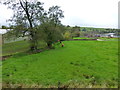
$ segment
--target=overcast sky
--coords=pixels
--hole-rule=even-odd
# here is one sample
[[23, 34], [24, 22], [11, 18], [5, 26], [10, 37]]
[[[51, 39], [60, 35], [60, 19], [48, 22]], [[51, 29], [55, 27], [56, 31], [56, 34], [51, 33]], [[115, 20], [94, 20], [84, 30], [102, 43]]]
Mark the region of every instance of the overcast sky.
[[[47, 9], [53, 5], [57, 5], [61, 7], [61, 8], [64, 12], [64, 16], [66, 16], [62, 19], [62, 23], [65, 25], [75, 26], [75, 25], [83, 27], [90, 27], [107, 28], [118, 28], [118, 3], [120, 0], [38, 0], [45, 3], [44, 4], [45, 9]], [[12, 11], [7, 9], [7, 7], [2, 5], [0, 5], [0, 26], [2, 25], [6, 25], [9, 23], [7, 22], [5, 21], [10, 18], [12, 15]]]

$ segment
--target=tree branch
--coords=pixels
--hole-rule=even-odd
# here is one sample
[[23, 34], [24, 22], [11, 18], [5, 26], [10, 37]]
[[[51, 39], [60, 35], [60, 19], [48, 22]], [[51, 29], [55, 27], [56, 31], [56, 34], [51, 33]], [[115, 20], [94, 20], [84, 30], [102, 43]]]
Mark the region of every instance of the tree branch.
[[25, 7], [23, 5], [21, 0], [19, 0], [21, 7], [26, 11]]

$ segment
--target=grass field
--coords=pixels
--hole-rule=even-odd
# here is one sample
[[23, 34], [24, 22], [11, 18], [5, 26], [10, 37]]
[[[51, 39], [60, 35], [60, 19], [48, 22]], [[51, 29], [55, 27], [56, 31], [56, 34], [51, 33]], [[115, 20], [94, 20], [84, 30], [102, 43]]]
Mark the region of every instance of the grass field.
[[73, 39], [98, 39], [110, 41], [114, 40], [118, 41], [118, 38], [114, 38], [104, 37], [89, 37], [91, 38], [87, 37], [73, 37]]
[[[2, 56], [4, 56], [18, 53], [27, 51], [28, 49], [29, 51], [29, 43], [26, 39], [26, 41], [22, 40], [23, 41], [19, 41], [10, 43], [6, 43], [2, 45], [2, 50], [3, 48], [2, 52]], [[42, 41], [43, 42], [39, 42], [40, 49], [41, 48], [42, 48], [46, 47], [46, 43]]]
[[[2, 67], [3, 87], [7, 87], [7, 85], [10, 87], [19, 87], [17, 86], [26, 87], [53, 87], [64, 86], [73, 88], [76, 87], [104, 87], [117, 87], [118, 83], [117, 84], [118, 78], [118, 42], [116, 41], [65, 41], [63, 42], [65, 46], [63, 47], [56, 45], [56, 49], [48, 50], [42, 52], [37, 54], [27, 55], [29, 54], [19, 53], [7, 59], [8, 60], [3, 61]], [[6, 46], [2, 46], [4, 47], [3, 51], [7, 49], [7, 43]], [[17, 45], [21, 46], [22, 42], [18, 42], [15, 44], [20, 43]], [[23, 47], [27, 47], [27, 45]]]

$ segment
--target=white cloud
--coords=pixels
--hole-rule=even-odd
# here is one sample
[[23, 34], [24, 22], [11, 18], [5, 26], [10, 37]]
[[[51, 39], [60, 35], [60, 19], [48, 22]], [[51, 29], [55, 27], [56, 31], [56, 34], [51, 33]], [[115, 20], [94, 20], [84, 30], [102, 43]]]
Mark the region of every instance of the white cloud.
[[[101, 27], [117, 28], [118, 26], [118, 1], [120, 0], [41, 0], [39, 1], [44, 2], [44, 6], [47, 10], [50, 6], [55, 5], [61, 6], [61, 8], [64, 12], [65, 17], [66, 18], [62, 19], [62, 23], [66, 25], [73, 25], [84, 26]], [[2, 12], [7, 15], [3, 16], [5, 15], [0, 15], [0, 19], [1, 18], [5, 17], [3, 18], [5, 19], [9, 17], [8, 13], [10, 13], [10, 12], [6, 10], [7, 11], [3, 12], [5, 9], [3, 7], [3, 11], [1, 9], [0, 13], [2, 13]]]
[[0, 5], [0, 10], [1, 8], [0, 13], [0, 27], [2, 25], [6, 25], [7, 24], [7, 20], [11, 18], [9, 17], [11, 17], [13, 13], [12, 10], [8, 9], [7, 8], [6, 6], [2, 5]]
[[62, 21], [62, 23], [68, 25], [68, 24], [73, 25], [85, 26], [88, 25], [86, 26], [101, 27], [106, 27], [117, 28], [118, 26], [118, 1], [120, 0], [41, 0], [44, 1], [47, 8], [50, 6], [55, 5], [57, 5], [61, 6], [62, 10], [64, 10], [64, 13], [65, 17]]

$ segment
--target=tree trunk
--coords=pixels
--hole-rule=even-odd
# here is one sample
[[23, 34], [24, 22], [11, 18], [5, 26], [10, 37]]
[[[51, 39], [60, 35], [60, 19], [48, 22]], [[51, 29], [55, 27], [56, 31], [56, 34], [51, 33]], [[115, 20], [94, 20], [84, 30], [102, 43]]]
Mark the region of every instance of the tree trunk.
[[52, 43], [47, 43], [48, 48], [51, 49], [52, 49]]
[[31, 44], [30, 49], [32, 52], [37, 52], [38, 48], [37, 47], [37, 43], [38, 45], [37, 39], [34, 32], [32, 30], [30, 36], [31, 36], [30, 43]]
[[28, 2], [27, 1], [23, 2], [25, 3], [25, 7], [23, 4], [21, 0], [19, 0], [20, 3], [22, 8], [23, 8], [27, 16], [27, 18], [30, 26], [29, 30], [30, 28], [30, 45], [31, 43], [30, 50], [33, 52], [37, 52], [37, 42], [36, 33], [33, 29], [32, 21], [30, 17], [29, 11], [27, 10], [29, 10], [28, 6]]

